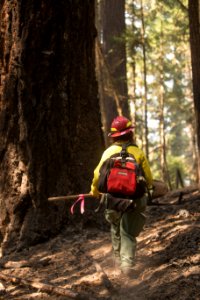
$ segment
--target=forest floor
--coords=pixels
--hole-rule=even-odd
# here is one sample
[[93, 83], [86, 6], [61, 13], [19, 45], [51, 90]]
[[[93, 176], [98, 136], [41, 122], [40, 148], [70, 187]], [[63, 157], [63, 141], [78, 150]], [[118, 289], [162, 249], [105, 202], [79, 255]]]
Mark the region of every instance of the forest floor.
[[114, 264], [109, 231], [94, 225], [91, 221], [82, 225], [80, 221], [77, 225], [70, 224], [57, 236], [44, 243], [33, 246], [20, 252], [8, 256], [0, 261], [1, 270], [0, 279], [2, 286], [0, 284], [0, 300], [60, 299], [95, 299], [130, 300], [164, 299], [185, 300], [200, 299], [200, 193], [196, 191], [183, 196], [182, 201], [178, 201], [178, 193], [169, 193], [164, 197], [157, 200], [164, 205], [147, 206], [147, 223], [144, 230], [138, 238], [138, 247], [135, 267], [138, 274], [136, 278], [130, 279], [121, 274]]

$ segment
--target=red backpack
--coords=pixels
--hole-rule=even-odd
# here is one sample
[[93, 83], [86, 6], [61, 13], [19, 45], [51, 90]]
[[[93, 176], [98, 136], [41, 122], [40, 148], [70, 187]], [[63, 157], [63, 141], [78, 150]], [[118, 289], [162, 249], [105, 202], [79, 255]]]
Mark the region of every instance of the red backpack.
[[130, 196], [130, 198], [138, 198], [143, 196], [145, 192], [146, 183], [143, 176], [143, 172], [141, 167], [136, 161], [135, 157], [131, 154], [127, 152], [126, 148], [132, 144], [129, 143], [127, 144], [121, 144], [122, 148], [121, 152], [113, 155], [108, 159], [104, 162], [100, 169], [99, 175], [98, 188], [99, 192], [112, 194], [112, 195], [117, 197], [126, 196], [124, 197]]

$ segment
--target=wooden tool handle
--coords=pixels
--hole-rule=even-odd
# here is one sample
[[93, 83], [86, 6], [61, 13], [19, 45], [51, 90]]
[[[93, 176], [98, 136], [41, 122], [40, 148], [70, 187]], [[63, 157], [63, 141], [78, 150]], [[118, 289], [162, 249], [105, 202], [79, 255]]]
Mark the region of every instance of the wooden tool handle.
[[[80, 195], [72, 195], [68, 196], [64, 196], [50, 197], [49, 196], [48, 201], [52, 201], [63, 200], [69, 200], [78, 199], [76, 198], [80, 197]], [[83, 196], [89, 198], [87, 197], [92, 198], [97, 198], [91, 194], [87, 193], [89, 194], [83, 194]]]

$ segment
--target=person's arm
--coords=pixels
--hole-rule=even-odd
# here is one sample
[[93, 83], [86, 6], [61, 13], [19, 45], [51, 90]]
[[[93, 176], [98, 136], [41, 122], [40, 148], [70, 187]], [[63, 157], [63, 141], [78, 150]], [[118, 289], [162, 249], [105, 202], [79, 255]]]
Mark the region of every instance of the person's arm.
[[103, 162], [102, 159], [101, 159], [99, 163], [95, 169], [94, 171], [94, 175], [91, 186], [90, 194], [91, 194], [97, 197], [99, 196], [99, 192], [97, 188], [98, 184], [99, 172], [101, 166]]
[[115, 145], [113, 145], [111, 146], [105, 150], [98, 165], [97, 166], [94, 171], [94, 175], [91, 186], [90, 194], [94, 195], [94, 196], [98, 197], [100, 193], [99, 192], [97, 187], [98, 187], [99, 172], [101, 167], [105, 160], [106, 160], [112, 155], [118, 152], [120, 152], [121, 148], [122, 147]]
[[145, 155], [144, 154], [142, 155], [141, 164], [142, 168], [144, 172], [144, 177], [145, 177], [148, 189], [151, 189], [153, 184], [153, 179], [149, 164], [147, 159]]

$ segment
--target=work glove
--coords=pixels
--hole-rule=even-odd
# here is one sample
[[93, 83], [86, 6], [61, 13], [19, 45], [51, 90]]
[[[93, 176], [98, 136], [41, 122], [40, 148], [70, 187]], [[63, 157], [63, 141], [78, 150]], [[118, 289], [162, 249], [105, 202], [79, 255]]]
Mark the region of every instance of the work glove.
[[149, 191], [149, 193], [152, 199], [153, 196], [154, 188], [153, 187], [149, 189], [148, 188]]
[[97, 208], [96, 210], [95, 208], [95, 212], [99, 212], [101, 208], [102, 208], [105, 203], [106, 198], [106, 194], [99, 194], [98, 196], [99, 200], [99, 204]]
[[153, 193], [154, 189], [153, 187], [149, 188], [148, 189], [148, 204], [152, 204], [153, 197]]

